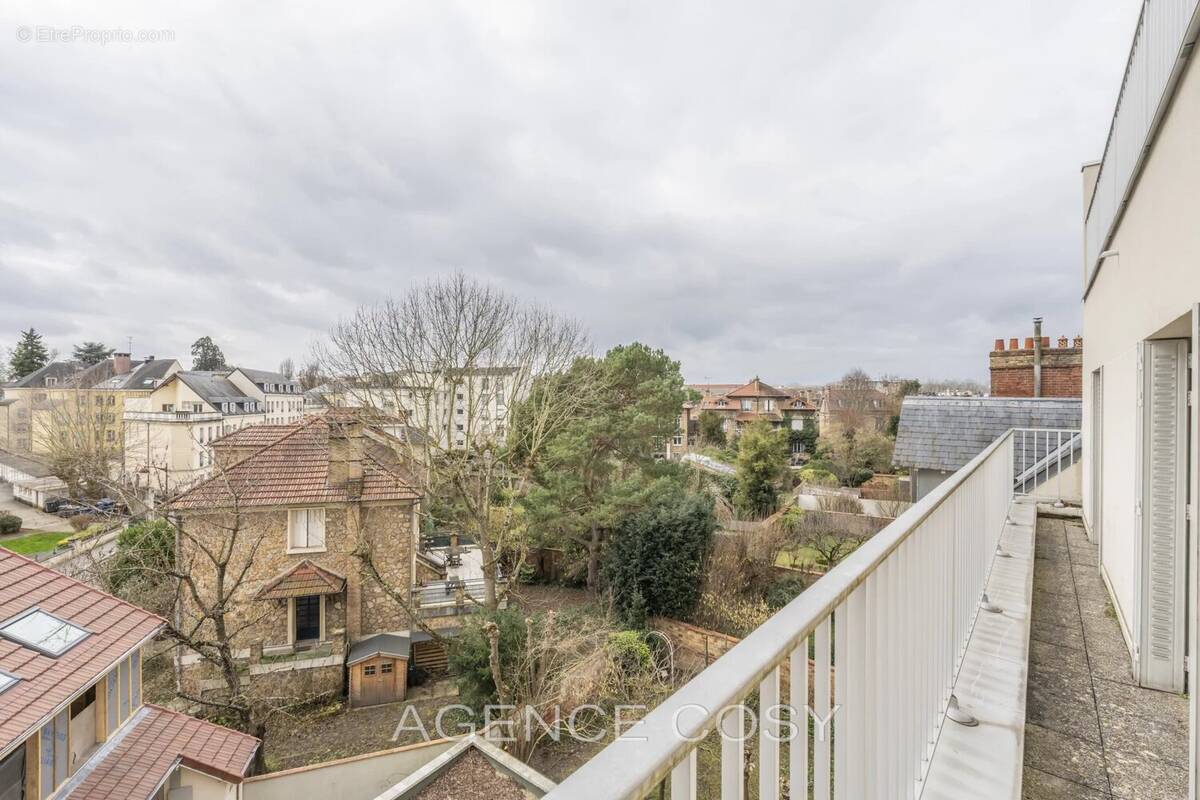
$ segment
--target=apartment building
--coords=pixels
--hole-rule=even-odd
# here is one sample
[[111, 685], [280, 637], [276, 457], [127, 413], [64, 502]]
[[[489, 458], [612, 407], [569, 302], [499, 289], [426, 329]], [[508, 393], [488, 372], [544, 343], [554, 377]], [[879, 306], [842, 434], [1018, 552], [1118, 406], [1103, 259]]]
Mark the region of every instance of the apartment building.
[[110, 447], [118, 454], [124, 442], [124, 406], [127, 400], [137, 401], [146, 398], [154, 388], [181, 366], [173, 359], [157, 359], [152, 356], [134, 362], [128, 353], [114, 353], [111, 358], [89, 366], [73, 361], [55, 361], [17, 381], [4, 384], [0, 408], [0, 447], [18, 453], [49, 455], [57, 439], [87, 437], [92, 444]]
[[524, 398], [528, 382], [519, 378], [517, 367], [480, 367], [459, 370], [453, 376], [441, 375], [378, 376], [370, 379], [359, 378], [334, 381], [304, 394], [307, 413], [319, 413], [328, 407], [369, 408], [407, 420], [408, 424], [426, 434], [434, 445], [443, 449], [458, 449], [506, 437], [509, 410]]
[[164, 629], [163, 619], [19, 555], [0, 549], [0, 734], [0, 798], [7, 800], [143, 800], [184, 797], [194, 800], [223, 800], [240, 796], [240, 784], [251, 771], [259, 741], [253, 737], [143, 701], [142, 690], [143, 649]]
[[303, 417], [303, 396], [298, 384], [277, 373], [240, 368], [225, 371], [176, 370], [149, 392], [124, 404], [124, 426], [123, 471], [130, 483], [157, 493], [171, 493], [209, 474], [213, 460], [210, 444], [222, 436], [250, 425], [292, 423]]

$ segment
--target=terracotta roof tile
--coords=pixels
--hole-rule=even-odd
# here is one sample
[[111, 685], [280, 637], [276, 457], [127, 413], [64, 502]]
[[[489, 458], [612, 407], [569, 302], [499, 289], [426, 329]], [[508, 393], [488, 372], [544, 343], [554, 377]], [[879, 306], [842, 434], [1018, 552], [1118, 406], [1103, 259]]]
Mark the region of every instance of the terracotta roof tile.
[[36, 607], [87, 630], [91, 633], [58, 657], [49, 656], [11, 640], [0, 638], [0, 669], [19, 678], [18, 682], [0, 694], [0, 752], [22, 740], [74, 695], [98, 680], [135, 647], [158, 632], [165, 623], [161, 618], [22, 556], [0, 548], [0, 621], [5, 621]]
[[88, 765], [82, 779], [63, 797], [72, 800], [143, 800], [150, 798], [178, 763], [213, 775], [231, 783], [238, 783], [248, 774], [254, 754], [260, 743], [256, 738], [224, 727], [147, 703], [117, 735], [121, 737], [116, 746], [96, 763]]
[[346, 582], [344, 577], [321, 567], [306, 558], [263, 586], [255, 595], [255, 599], [275, 599], [322, 594], [337, 594], [343, 590]]
[[354, 497], [346, 486], [331, 486], [329, 482], [330, 451], [329, 444], [331, 423], [325, 416], [318, 416], [287, 426], [291, 430], [269, 445], [184, 492], [166, 505], [173, 510], [205, 510], [217, 508], [291, 505], [349, 502], [353, 500], [376, 501], [419, 499], [420, 494], [414, 481], [399, 463], [394, 451], [364, 436], [362, 495]]
[[756, 376], [752, 381], [742, 386], [727, 393], [726, 396], [732, 398], [775, 397], [789, 397], [789, 394], [762, 382]]

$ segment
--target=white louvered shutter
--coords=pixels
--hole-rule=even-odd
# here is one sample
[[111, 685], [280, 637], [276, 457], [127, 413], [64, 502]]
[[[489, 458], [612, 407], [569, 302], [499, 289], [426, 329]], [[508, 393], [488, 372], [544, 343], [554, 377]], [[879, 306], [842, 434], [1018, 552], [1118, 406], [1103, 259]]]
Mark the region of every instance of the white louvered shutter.
[[1142, 401], [1141, 576], [1139, 642], [1139, 682], [1146, 687], [1175, 692], [1184, 691], [1185, 622], [1186, 610], [1187, 397], [1187, 340], [1146, 341], [1142, 362]]

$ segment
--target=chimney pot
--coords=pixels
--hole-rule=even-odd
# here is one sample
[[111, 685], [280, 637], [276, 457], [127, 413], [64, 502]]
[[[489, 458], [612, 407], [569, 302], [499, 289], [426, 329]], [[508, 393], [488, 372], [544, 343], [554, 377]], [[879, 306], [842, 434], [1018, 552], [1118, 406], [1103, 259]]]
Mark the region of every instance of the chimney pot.
[[1025, 341], [1025, 345], [1024, 349], [1029, 350], [1034, 349], [1034, 337], [1026, 337]]
[[1057, 346], [1060, 348], [1066, 348], [1069, 346], [1069, 342], [1068, 337], [1064, 336], [1060, 336], [1058, 339]]
[[1082, 348], [1083, 344], [1083, 340], [1082, 336], [1076, 336], [1074, 339], [1074, 347], [1078, 349], [1078, 348]]
[[1042, 348], [1049, 348], [1050, 344], [1050, 337], [1042, 337]]
[[1019, 340], [1016, 338], [1011, 338], [1009, 342], [1009, 349], [1014, 351], [1020, 349], [1019, 344]]
[[1005, 347], [1005, 343], [1004, 339], [995, 339], [994, 350], [997, 351], [1004, 351]]

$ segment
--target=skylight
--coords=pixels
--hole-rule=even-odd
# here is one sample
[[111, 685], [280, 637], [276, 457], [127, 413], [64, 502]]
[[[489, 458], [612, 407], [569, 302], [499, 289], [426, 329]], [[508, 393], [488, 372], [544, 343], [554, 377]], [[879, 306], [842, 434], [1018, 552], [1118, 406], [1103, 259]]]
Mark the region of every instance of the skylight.
[[65, 652], [88, 635], [86, 630], [39, 609], [35, 609], [0, 626], [0, 635], [48, 655], [57, 656]]
[[0, 694], [18, 682], [19, 678], [8, 673], [0, 672]]

